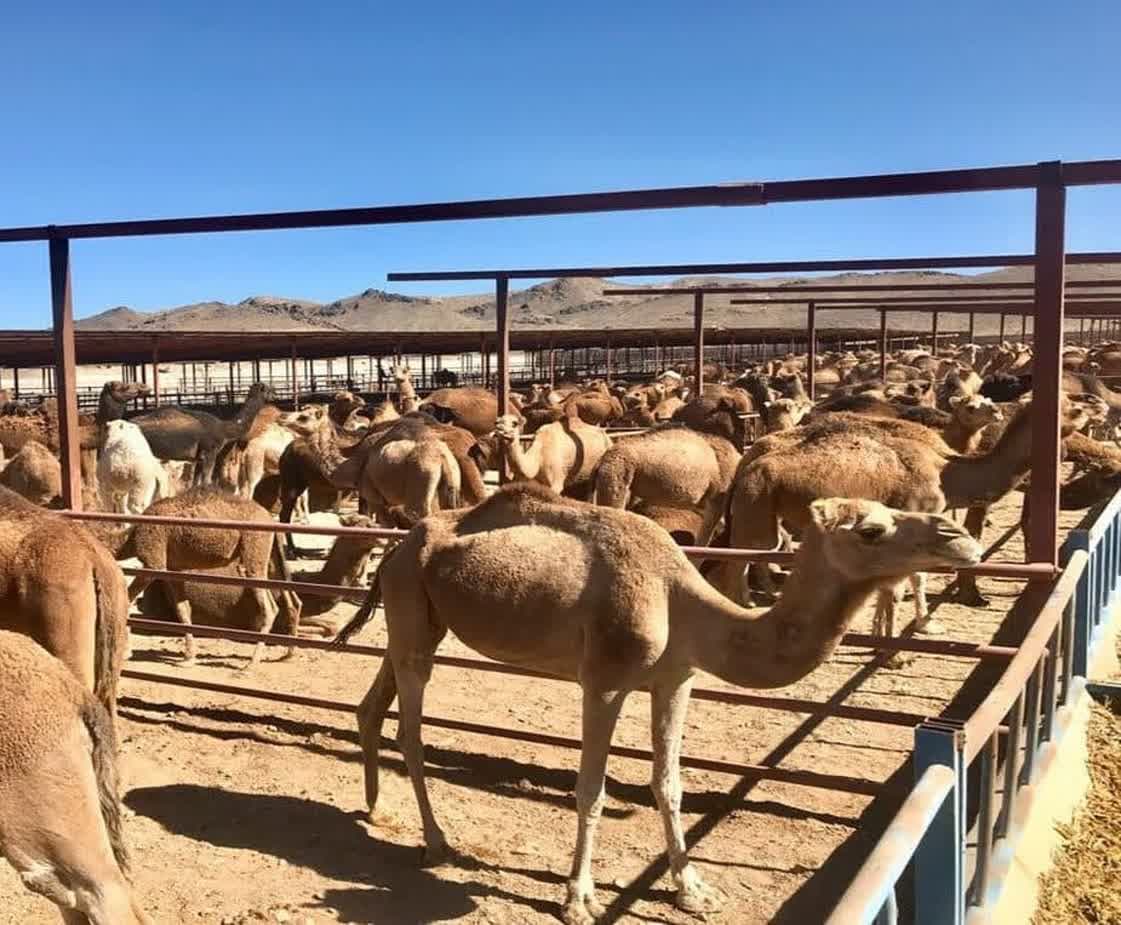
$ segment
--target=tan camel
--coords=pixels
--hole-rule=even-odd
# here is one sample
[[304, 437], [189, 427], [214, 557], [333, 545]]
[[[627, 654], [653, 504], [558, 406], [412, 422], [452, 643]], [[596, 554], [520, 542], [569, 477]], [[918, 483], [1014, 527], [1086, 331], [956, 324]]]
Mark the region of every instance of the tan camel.
[[60, 505], [62, 486], [61, 466], [58, 460], [47, 447], [35, 440], [29, 440], [9, 460], [0, 473], [0, 484], [16, 492], [34, 504], [44, 507]]
[[973, 564], [981, 555], [977, 543], [949, 519], [934, 515], [896, 512], [872, 502], [835, 499], [815, 501], [786, 595], [769, 611], [742, 610], [709, 586], [666, 533], [638, 515], [570, 501], [530, 482], [508, 486], [474, 510], [439, 513], [418, 525], [382, 562], [366, 603], [339, 636], [345, 640], [369, 619], [380, 597], [384, 601], [389, 651], [357, 714], [365, 761], [367, 802], [372, 814], [378, 798], [378, 763], [382, 723], [395, 695], [400, 699], [398, 741], [414, 788], [423, 823], [426, 861], [436, 862], [446, 855], [447, 841], [432, 812], [425, 783], [421, 729], [423, 697], [437, 647], [449, 629], [467, 646], [490, 658], [578, 680], [583, 688], [583, 749], [576, 791], [578, 830], [563, 919], [571, 925], [587, 925], [604, 913], [596, 900], [592, 872], [595, 833], [603, 805], [605, 769], [613, 730], [627, 694], [645, 686], [651, 693], [654, 794], [664, 822], [668, 854], [680, 908], [695, 912], [715, 910], [722, 900], [689, 862], [683, 837], [679, 756], [692, 680], [698, 669], [751, 689], [792, 685], [825, 661], [874, 589], [919, 569]]
[[595, 500], [602, 507], [627, 508], [642, 504], [659, 508], [675, 508], [703, 512], [703, 526], [697, 539], [702, 545], [708, 542], [720, 521], [740, 456], [731, 442], [719, 436], [697, 432], [683, 426], [667, 425], [636, 436], [620, 438], [603, 456], [596, 475]]
[[[801, 440], [788, 438], [773, 445], [775, 449], [742, 462], [736, 474], [728, 510], [729, 544], [741, 548], [777, 549], [780, 539], [780, 523], [799, 530], [807, 525], [812, 500], [840, 493], [869, 497], [899, 509], [938, 512], [983, 501], [991, 503], [1006, 495], [1023, 479], [1031, 464], [1031, 419], [1026, 407], [1007, 427], [996, 447], [989, 454], [967, 457], [939, 448], [930, 441], [938, 436], [911, 422], [839, 414], [805, 431]], [[731, 563], [720, 563], [712, 571], [713, 582], [734, 600], [742, 599], [742, 569]], [[1065, 437], [1087, 422], [1085, 410], [1064, 400], [1062, 428]], [[920, 587], [916, 588], [917, 629], [938, 630], [929, 624], [925, 599]], [[890, 622], [888, 594], [884, 593], [878, 618]], [[765, 590], [772, 590], [768, 569], [758, 570]]]
[[81, 686], [59, 661], [21, 634], [0, 631], [0, 854], [12, 864], [26, 889], [46, 897], [58, 907], [64, 921], [73, 925], [150, 925], [129, 884], [129, 859], [124, 839], [116, 767], [117, 744], [112, 721], [102, 705]]
[[541, 427], [533, 436], [533, 443], [524, 449], [521, 442], [521, 421], [510, 414], [497, 418], [495, 434], [503, 459], [507, 462], [515, 479], [538, 482], [561, 494], [566, 488], [589, 487], [602, 457], [611, 448], [611, 438], [600, 428], [586, 423], [577, 417], [570, 417]]
[[[188, 522], [172, 526], [140, 522], [127, 531], [116, 552], [118, 558], [137, 557], [147, 569], [186, 571], [232, 566], [241, 577], [268, 578], [270, 563], [275, 563], [284, 578], [289, 577], [279, 538], [274, 544], [274, 535], [268, 532], [192, 526]], [[175, 497], [158, 500], [145, 511], [146, 515], [191, 519], [218, 519], [249, 523], [273, 523], [270, 514], [257, 503], [210, 487], [199, 487]], [[257, 605], [251, 630], [269, 633], [278, 612], [277, 603], [266, 589], [254, 588], [245, 592]], [[191, 599], [181, 582], [163, 582], [179, 621], [188, 628], [193, 620]], [[129, 601], [136, 600], [155, 579], [137, 575], [128, 589]], [[189, 634], [184, 637], [184, 664], [192, 664], [195, 658], [195, 639]], [[282, 595], [282, 603], [290, 612], [285, 619], [295, 633], [299, 623], [299, 612], [292, 613], [292, 601]], [[255, 665], [264, 650], [260, 644], [248, 664]]]
[[[260, 607], [249, 589], [197, 582], [184, 583], [184, 593], [190, 605], [192, 620], [200, 624], [253, 630], [259, 622]], [[371, 555], [384, 541], [375, 538], [343, 535], [334, 540], [326, 559], [316, 572], [292, 570], [293, 580], [329, 585], [357, 587], [364, 575]], [[273, 632], [294, 635], [310, 629], [317, 635], [333, 635], [337, 629], [336, 622], [323, 616], [342, 600], [341, 595], [295, 595], [299, 614], [299, 627], [292, 627], [279, 618], [273, 625]], [[141, 613], [148, 618], [172, 621], [177, 619], [174, 599], [168, 594], [165, 582], [156, 581], [144, 591], [139, 604]], [[374, 525], [370, 518], [346, 513], [338, 519], [343, 527], [369, 527]], [[222, 576], [238, 575], [238, 566], [232, 563], [221, 567], [197, 570], [204, 573]], [[284, 577], [274, 570], [270, 577]]]
[[[437, 420], [443, 423], [453, 424], [467, 430], [477, 437], [491, 433], [499, 413], [497, 399], [492, 391], [483, 388], [470, 386], [438, 389], [421, 401], [419, 409], [430, 414]], [[505, 413], [521, 416], [520, 409], [510, 400]]]
[[418, 411], [420, 402], [412, 382], [412, 374], [408, 365], [401, 365], [394, 363], [391, 372], [397, 388], [399, 400], [399, 413], [403, 415]]
[[0, 628], [28, 635], [60, 660], [115, 717], [117, 684], [126, 655], [128, 603], [123, 573], [108, 551], [83, 525], [42, 510], [6, 488], [0, 488]]

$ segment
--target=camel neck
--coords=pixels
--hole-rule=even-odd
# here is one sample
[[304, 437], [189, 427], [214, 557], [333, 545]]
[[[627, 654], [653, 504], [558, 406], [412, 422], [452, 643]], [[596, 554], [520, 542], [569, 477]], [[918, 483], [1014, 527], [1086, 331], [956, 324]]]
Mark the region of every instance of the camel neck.
[[680, 630], [690, 636], [694, 665], [738, 687], [779, 688], [803, 678], [829, 658], [856, 613], [881, 584], [880, 580], [852, 580], [826, 562], [819, 541], [811, 535], [804, 541], [795, 558], [793, 568], [779, 602], [767, 610], [748, 610], [737, 606], [701, 579], [689, 582], [685, 597], [694, 605], [686, 607], [688, 621]]
[[539, 455], [533, 451], [538, 447], [536, 440], [528, 452], [523, 448], [519, 434], [509, 441], [505, 442], [503, 455], [509, 464], [515, 477], [520, 480], [531, 481], [535, 479], [540, 469], [540, 462]]
[[970, 428], [955, 416], [946, 426], [943, 431], [943, 438], [946, 444], [959, 453], [969, 454], [975, 451], [982, 430]]
[[991, 453], [975, 457], [954, 457], [947, 462], [941, 473], [941, 485], [947, 508], [963, 507], [973, 503], [997, 501], [1015, 487], [1029, 471], [1031, 460], [1031, 439], [1030, 422], [1023, 415], [1012, 421]]

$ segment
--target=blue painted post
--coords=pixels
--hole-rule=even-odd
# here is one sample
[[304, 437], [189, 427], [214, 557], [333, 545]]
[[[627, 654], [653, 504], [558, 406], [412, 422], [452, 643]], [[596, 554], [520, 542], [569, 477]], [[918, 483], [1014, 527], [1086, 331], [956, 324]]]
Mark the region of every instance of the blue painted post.
[[1092, 551], [1089, 531], [1084, 530], [1075, 530], [1068, 535], [1066, 546], [1069, 551], [1084, 550], [1089, 554], [1089, 560], [1076, 588], [1074, 598], [1074, 625], [1072, 675], [1085, 677], [1088, 670], [1089, 646], [1093, 628], [1093, 614], [1097, 609], [1100, 598], [1098, 584], [1098, 565], [1097, 558]]
[[915, 729], [914, 771], [917, 781], [931, 765], [940, 764], [950, 767], [955, 772], [956, 782], [919, 845], [914, 858], [915, 891], [915, 925], [963, 925], [965, 914], [966, 784], [966, 770], [964, 758], [964, 735], [961, 723], [951, 720], [926, 720]]

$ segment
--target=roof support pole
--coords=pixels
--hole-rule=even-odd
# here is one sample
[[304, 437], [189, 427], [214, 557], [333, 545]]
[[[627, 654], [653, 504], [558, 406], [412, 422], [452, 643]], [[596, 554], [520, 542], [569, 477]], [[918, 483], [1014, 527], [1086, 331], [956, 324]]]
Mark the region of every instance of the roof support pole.
[[888, 353], [888, 340], [887, 311], [881, 308], [880, 313], [880, 378], [882, 383], [886, 384]]
[[1002, 344], [1005, 338], [1005, 325], [1006, 317], [1004, 313], [1000, 313], [999, 332], [999, 340]]
[[939, 313], [936, 311], [932, 313], [932, 355], [937, 357], [938, 351], [939, 321]]
[[1032, 424], [1032, 478], [1029, 498], [1031, 515], [1026, 538], [1029, 561], [1058, 564], [1058, 513], [1061, 441], [1059, 420], [1064, 321], [1065, 225], [1066, 190], [1063, 183], [1061, 162], [1041, 163], [1036, 196], [1036, 239], [1034, 341]]
[[82, 501], [76, 382], [76, 364], [70, 266], [69, 239], [60, 238], [49, 241], [49, 256], [56, 369], [55, 380], [58, 412], [63, 504], [66, 509], [82, 510]]
[[704, 363], [704, 292], [694, 292], [694, 326], [695, 348], [695, 382], [696, 394], [699, 398], [703, 393]]
[[807, 388], [810, 401], [816, 400], [816, 371], [817, 349], [816, 312], [815, 302], [809, 301], [807, 309], [807, 338], [808, 342], [807, 359]]
[[968, 338], [968, 343], [973, 344], [975, 340], [975, 313], [971, 312], [968, 317], [969, 321]]
[[298, 374], [298, 363], [297, 350], [294, 341], [291, 346], [290, 357], [290, 382], [293, 399], [294, 410], [298, 410], [300, 402]]
[[[507, 413], [509, 397], [509, 332], [508, 303], [509, 281], [507, 277], [500, 276], [495, 279], [496, 311], [497, 367], [496, 397], [499, 416]], [[506, 482], [506, 467], [504, 458], [499, 467], [499, 478], [501, 482]]]
[[158, 407], [160, 404], [160, 380], [159, 357], [159, 337], [154, 337], [152, 343], [152, 383], [153, 399], [154, 405]]

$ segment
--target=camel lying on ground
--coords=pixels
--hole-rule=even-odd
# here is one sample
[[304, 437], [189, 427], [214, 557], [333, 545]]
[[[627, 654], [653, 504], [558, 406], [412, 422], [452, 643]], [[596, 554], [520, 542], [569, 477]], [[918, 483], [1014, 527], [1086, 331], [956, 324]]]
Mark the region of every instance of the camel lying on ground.
[[61, 506], [62, 479], [60, 462], [47, 447], [36, 441], [27, 441], [7, 462], [0, 474], [0, 484], [14, 491], [32, 503], [42, 507]]
[[[260, 624], [261, 607], [250, 589], [197, 582], [183, 584], [183, 592], [190, 607], [192, 621], [199, 624], [255, 631]], [[365, 573], [371, 554], [383, 541], [376, 538], [343, 535], [335, 539], [325, 560], [317, 572], [292, 571], [293, 580], [322, 584], [357, 587]], [[341, 596], [313, 594], [303, 595], [294, 594], [294, 606], [299, 615], [299, 626], [289, 626], [286, 617], [278, 618], [273, 625], [272, 632], [294, 635], [309, 629], [320, 635], [334, 635], [336, 622], [322, 617], [342, 600]], [[169, 594], [166, 581], [154, 581], [141, 595], [139, 607], [144, 617], [172, 621], [178, 620], [174, 596]], [[358, 515], [342, 515], [339, 523], [345, 527], [368, 527], [374, 525], [369, 518]], [[232, 563], [220, 567], [195, 569], [205, 574], [227, 576], [240, 574], [238, 564]], [[277, 570], [272, 569], [269, 577], [283, 578]]]
[[0, 631], [0, 853], [14, 866], [26, 888], [51, 900], [59, 909], [64, 921], [73, 925], [147, 925], [150, 921], [141, 909], [129, 883], [129, 857], [124, 841], [116, 768], [117, 744], [112, 721], [102, 705], [75, 680], [61, 663], [23, 635]]
[[605, 770], [611, 738], [624, 700], [631, 691], [645, 687], [651, 691], [654, 795], [664, 820], [668, 853], [679, 906], [694, 913], [717, 909], [721, 899], [690, 864], [682, 834], [679, 758], [685, 716], [694, 674], [699, 668], [733, 684], [754, 688], [778, 688], [798, 681], [824, 662], [876, 587], [920, 569], [976, 563], [980, 546], [947, 517], [895, 511], [866, 500], [815, 500], [786, 594], [770, 611], [745, 611], [722, 596], [706, 582], [664, 531], [638, 515], [567, 500], [531, 482], [505, 487], [476, 509], [439, 513], [421, 522], [381, 563], [366, 603], [338, 637], [346, 639], [369, 619], [380, 598], [385, 607], [389, 652], [357, 713], [365, 764], [367, 802], [372, 814], [378, 798], [378, 768], [382, 723], [396, 695], [399, 699], [398, 743], [413, 785], [423, 823], [426, 861], [439, 862], [448, 848], [427, 796], [421, 728], [423, 697], [437, 647], [449, 629], [468, 647], [488, 657], [579, 681], [583, 688], [583, 749], [576, 791], [578, 833], [563, 915], [566, 923], [591, 923], [604, 912], [595, 898], [592, 864], [597, 823], [603, 807]]
[[520, 419], [511, 415], [498, 417], [495, 427], [495, 437], [502, 457], [508, 465], [515, 479], [538, 482], [560, 494], [567, 489], [587, 493], [592, 486], [596, 470], [604, 454], [610, 449], [612, 441], [605, 431], [574, 416], [545, 425], [536, 431], [528, 448], [522, 446]]
[[[145, 511], [147, 515], [183, 518], [184, 522], [173, 526], [140, 522], [127, 531], [116, 551], [118, 558], [137, 557], [146, 568], [156, 570], [189, 571], [230, 566], [242, 577], [268, 578], [271, 563], [286, 580], [290, 576], [281, 545], [270, 532], [204, 527], [191, 524], [191, 519], [218, 519], [249, 523], [273, 523], [270, 514], [255, 502], [211, 488], [196, 488], [178, 496], [157, 501]], [[270, 632], [279, 607], [269, 591], [258, 587], [244, 590], [256, 607], [250, 629], [264, 633]], [[164, 586], [180, 623], [189, 627], [193, 620], [191, 598], [182, 583], [165, 581]], [[299, 610], [290, 595], [281, 595], [281, 607], [286, 610], [285, 623], [296, 633], [299, 623]], [[137, 575], [128, 589], [128, 601], [136, 600], [155, 579]], [[184, 662], [189, 665], [195, 659], [195, 639], [189, 634], [184, 637]], [[249, 664], [256, 664], [262, 653], [263, 645], [258, 645]]]
[[19, 632], [32, 638], [69, 668], [82, 684], [115, 716], [117, 684], [126, 655], [128, 602], [123, 573], [106, 548], [80, 524], [42, 510], [6, 488], [0, 487], [0, 628]]

